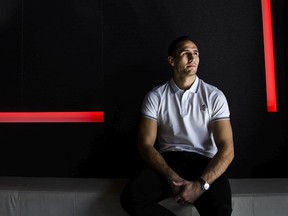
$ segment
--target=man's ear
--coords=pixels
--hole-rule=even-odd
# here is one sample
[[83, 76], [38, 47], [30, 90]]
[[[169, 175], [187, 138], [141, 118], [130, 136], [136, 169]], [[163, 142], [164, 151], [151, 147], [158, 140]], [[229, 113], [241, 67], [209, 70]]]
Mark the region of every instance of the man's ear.
[[172, 56], [168, 56], [168, 63], [172, 66], [174, 66], [174, 58]]

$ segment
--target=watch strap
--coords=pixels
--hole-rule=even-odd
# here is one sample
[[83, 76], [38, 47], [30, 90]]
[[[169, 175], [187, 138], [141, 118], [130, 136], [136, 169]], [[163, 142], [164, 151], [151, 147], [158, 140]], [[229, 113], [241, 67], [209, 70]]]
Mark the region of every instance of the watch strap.
[[198, 180], [197, 181], [200, 183], [202, 191], [207, 191], [210, 187], [209, 183], [200, 177], [196, 179]]

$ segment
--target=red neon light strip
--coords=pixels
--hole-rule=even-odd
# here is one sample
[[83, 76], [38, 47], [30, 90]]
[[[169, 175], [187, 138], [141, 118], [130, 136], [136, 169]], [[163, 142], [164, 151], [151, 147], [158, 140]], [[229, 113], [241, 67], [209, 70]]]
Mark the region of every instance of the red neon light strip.
[[265, 63], [266, 85], [266, 86], [267, 108], [268, 112], [277, 112], [277, 100], [276, 91], [275, 70], [274, 56], [273, 37], [273, 25], [272, 21], [271, 4], [270, 0], [261, 0], [262, 6], [262, 14], [264, 45]]
[[0, 112], [0, 123], [8, 123], [10, 122], [15, 123], [23, 123], [50, 122], [104, 122], [104, 112]]

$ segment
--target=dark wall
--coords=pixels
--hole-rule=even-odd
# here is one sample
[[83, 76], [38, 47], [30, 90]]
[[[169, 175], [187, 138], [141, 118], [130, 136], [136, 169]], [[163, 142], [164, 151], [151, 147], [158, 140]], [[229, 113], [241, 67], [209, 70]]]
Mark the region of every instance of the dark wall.
[[276, 172], [277, 168], [284, 168], [287, 153], [287, 60], [287, 17], [287, 7], [284, 0], [273, 1], [273, 13], [278, 101], [278, 113], [268, 113], [266, 106], [265, 72], [261, 4], [261, 0], [233, 1], [226, 0], [218, 1], [171, 0], [149, 1], [129, 0], [117, 1], [107, 0], [89, 1], [5, 0], [0, 2], [0, 48], [1, 65], [0, 94], [0, 111], [105, 111], [105, 123], [0, 123], [0, 175], [19, 176], [94, 177], [128, 177], [135, 172], [134, 166], [143, 164], [136, 153], [136, 143], [137, 123], [143, 95], [154, 86], [166, 81], [172, 75], [167, 63], [167, 46], [172, 39], [183, 34], [192, 36], [199, 47], [201, 60], [198, 73], [199, 77], [223, 90], [229, 102], [235, 143], [235, 159], [228, 171], [231, 178], [278, 177], [288, 177], [287, 172]]

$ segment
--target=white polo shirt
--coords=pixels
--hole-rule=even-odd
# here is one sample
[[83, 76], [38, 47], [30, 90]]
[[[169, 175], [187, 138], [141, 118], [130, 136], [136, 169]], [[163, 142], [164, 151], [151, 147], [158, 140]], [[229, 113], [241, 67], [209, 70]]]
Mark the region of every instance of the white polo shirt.
[[216, 154], [217, 150], [210, 126], [211, 126], [211, 122], [230, 118], [230, 112], [226, 98], [222, 91], [197, 77], [191, 88], [185, 91], [178, 88], [176, 84], [172, 78], [164, 84], [156, 87], [149, 91], [145, 97], [143, 102], [141, 111], [143, 116], [156, 120], [158, 125], [158, 132], [159, 150], [161, 153], [167, 151], [184, 151], [195, 152], [211, 158]]

